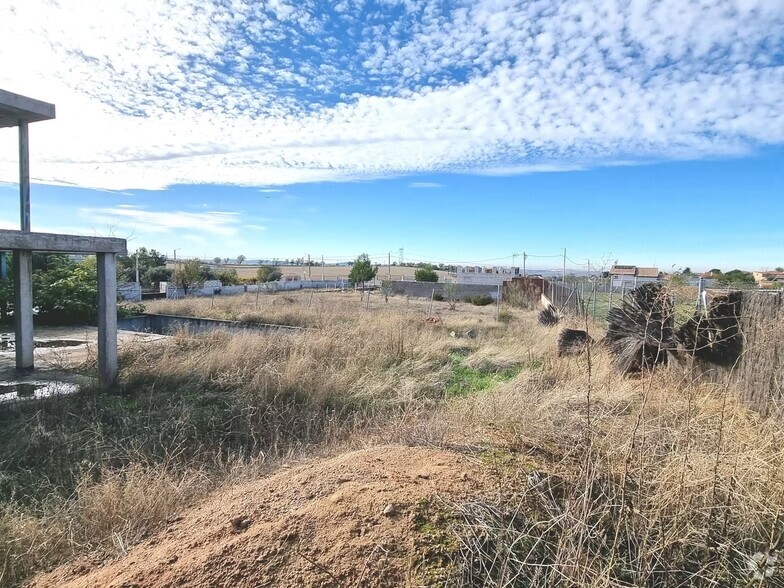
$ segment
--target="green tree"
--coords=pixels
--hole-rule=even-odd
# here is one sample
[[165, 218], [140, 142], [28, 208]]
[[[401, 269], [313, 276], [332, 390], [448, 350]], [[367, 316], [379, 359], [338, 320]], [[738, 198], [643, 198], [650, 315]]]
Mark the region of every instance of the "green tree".
[[236, 259], [239, 265], [240, 263], [240, 265], [246, 260], [246, 256], [245, 256], [241, 254], [239, 255], [238, 255]]
[[425, 264], [414, 272], [415, 281], [420, 282], [432, 282], [434, 283], [439, 281], [438, 275], [434, 269], [429, 264]]
[[6, 254], [5, 261], [6, 262], [7, 274], [4, 278], [0, 276], [0, 320], [5, 321], [8, 315], [8, 305], [12, 303], [13, 299], [13, 283], [11, 279], [12, 254]]
[[236, 269], [230, 268], [232, 269], [226, 269], [219, 271], [216, 275], [216, 279], [220, 281], [222, 285], [236, 285], [240, 284], [240, 282]]
[[46, 262], [46, 268], [33, 271], [33, 301], [41, 316], [57, 322], [81, 322], [95, 320], [98, 300], [97, 285], [97, 265], [94, 257], [90, 257], [80, 262], [75, 262], [62, 255], [48, 255]]
[[278, 280], [283, 276], [279, 269], [273, 266], [267, 265], [261, 265], [257, 271], [257, 280], [259, 283], [272, 282]]
[[352, 285], [361, 285], [362, 288], [367, 281], [373, 280], [377, 274], [378, 268], [373, 266], [367, 254], [362, 252], [353, 263], [352, 268], [348, 276]]
[[784, 272], [784, 267], [777, 267], [776, 266], [775, 271], [780, 273]]
[[752, 273], [737, 269], [735, 269], [722, 274], [720, 278], [721, 282], [730, 285], [749, 285], [757, 283]]
[[690, 267], [687, 266], [685, 269], [683, 269], [681, 273], [685, 276], [689, 276], [693, 275], [693, 273]]
[[213, 258], [213, 263], [216, 265], [220, 265], [221, 263], [221, 258], [216, 256], [216, 257]]
[[709, 273], [715, 275], [721, 275], [723, 271], [717, 268], [714, 268], [710, 270]]
[[158, 267], [165, 267], [166, 261], [166, 255], [160, 253], [154, 249], [149, 250], [144, 247], [140, 247], [133, 254], [117, 258], [117, 273], [118, 281], [123, 281], [132, 282], [136, 280], [137, 260], [138, 264], [139, 277], [143, 287], [150, 287], [152, 282], [146, 281], [144, 277], [148, 270]]
[[388, 303], [388, 299], [393, 293], [392, 281], [387, 277], [382, 280], [381, 285], [381, 292], [384, 296], [386, 304]]
[[150, 285], [161, 282], [167, 282], [171, 280], [172, 273], [172, 269], [164, 267], [154, 267], [147, 269], [141, 277], [142, 284], [150, 284]]
[[182, 288], [186, 296], [189, 290], [203, 285], [204, 281], [201, 262], [197, 259], [193, 259], [178, 264], [174, 272], [173, 279], [177, 288]]

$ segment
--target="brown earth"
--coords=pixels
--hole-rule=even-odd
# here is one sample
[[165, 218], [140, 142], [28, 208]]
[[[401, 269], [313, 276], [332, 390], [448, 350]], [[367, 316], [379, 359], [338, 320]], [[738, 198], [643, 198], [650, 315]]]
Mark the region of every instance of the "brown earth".
[[416, 586], [411, 574], [417, 528], [415, 516], [424, 499], [438, 495], [452, 500], [474, 496], [490, 486], [490, 477], [482, 465], [459, 454], [429, 448], [386, 446], [352, 452], [324, 461], [316, 461], [284, 469], [271, 476], [216, 493], [175, 520], [166, 529], [130, 550], [125, 556], [110, 562], [76, 561], [32, 580], [31, 588], [93, 588], [243, 587]]

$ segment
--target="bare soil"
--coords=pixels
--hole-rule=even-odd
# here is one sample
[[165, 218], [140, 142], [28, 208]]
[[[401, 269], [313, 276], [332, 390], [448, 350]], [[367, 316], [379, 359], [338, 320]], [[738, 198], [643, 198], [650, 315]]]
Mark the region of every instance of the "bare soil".
[[217, 493], [171, 521], [167, 528], [112, 562], [79, 560], [33, 579], [31, 588], [101, 588], [241, 587], [416, 586], [411, 570], [416, 557], [417, 510], [422, 501], [437, 495], [455, 500], [475, 496], [490, 486], [490, 477], [484, 466], [460, 454], [420, 447], [385, 446], [347, 453], [331, 459], [310, 462], [283, 469], [266, 478], [242, 484]]

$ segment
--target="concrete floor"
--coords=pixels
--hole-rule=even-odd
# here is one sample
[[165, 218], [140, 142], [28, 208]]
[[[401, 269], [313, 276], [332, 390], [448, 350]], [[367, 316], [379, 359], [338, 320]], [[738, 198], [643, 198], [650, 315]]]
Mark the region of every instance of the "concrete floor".
[[[34, 340], [44, 344], [48, 342], [65, 341], [76, 343], [61, 347], [36, 347], [34, 351], [35, 369], [28, 372], [18, 372], [15, 367], [15, 352], [13, 348], [5, 350], [0, 347], [0, 383], [14, 382], [55, 381], [85, 383], [85, 378], [74, 373], [72, 368], [86, 361], [96, 361], [98, 333], [97, 327], [82, 326], [78, 327], [36, 327], [34, 333]], [[135, 342], [143, 342], [164, 339], [166, 336], [126, 331], [118, 331], [118, 344], [120, 348]], [[10, 335], [13, 339], [13, 327], [0, 327], [0, 335]]]

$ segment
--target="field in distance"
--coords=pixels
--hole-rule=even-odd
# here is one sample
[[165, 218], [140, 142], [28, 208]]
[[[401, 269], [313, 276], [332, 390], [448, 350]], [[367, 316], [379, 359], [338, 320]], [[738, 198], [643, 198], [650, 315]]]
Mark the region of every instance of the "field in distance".
[[[296, 276], [300, 279], [329, 280], [348, 279], [351, 266], [335, 266], [315, 267], [310, 268], [310, 279], [308, 275], [308, 266], [278, 266], [285, 279]], [[255, 279], [259, 265], [237, 264], [220, 264], [220, 269], [235, 269], [240, 278], [249, 279]], [[414, 281], [414, 272], [418, 268], [399, 266], [391, 266], [391, 277], [393, 281], [407, 280]], [[387, 265], [380, 265], [378, 271], [378, 280], [382, 279], [389, 274]], [[449, 272], [436, 270], [440, 281], [444, 281]]]

